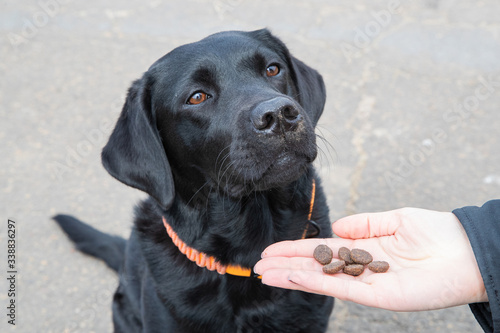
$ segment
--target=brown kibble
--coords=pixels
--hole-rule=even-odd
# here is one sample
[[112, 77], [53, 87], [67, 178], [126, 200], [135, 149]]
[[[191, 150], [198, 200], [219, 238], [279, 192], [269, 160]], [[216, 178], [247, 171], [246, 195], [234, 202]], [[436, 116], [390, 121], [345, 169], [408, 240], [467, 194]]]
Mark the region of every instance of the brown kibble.
[[333, 252], [332, 251], [328, 246], [321, 244], [315, 248], [313, 255], [316, 260], [321, 264], [324, 265], [329, 264], [332, 260], [333, 256]]
[[363, 273], [364, 269], [364, 266], [361, 264], [351, 264], [353, 265], [348, 265], [343, 268], [343, 272], [346, 274], [354, 276], [357, 276]]
[[331, 262], [330, 264], [323, 266], [323, 272], [327, 274], [334, 274], [340, 272], [345, 266], [345, 261], [341, 260], [339, 261]]
[[330, 248], [325, 245], [319, 245], [314, 251], [314, 258], [323, 265], [323, 272], [327, 274], [334, 274], [343, 271], [343, 273], [354, 276], [362, 274], [366, 266], [372, 271], [376, 273], [383, 273], [387, 272], [389, 268], [389, 264], [384, 261], [373, 261], [372, 255], [367, 251], [360, 249], [355, 249], [349, 250], [348, 248], [344, 247], [339, 248], [338, 253], [339, 261], [332, 262], [333, 254]]
[[373, 261], [373, 258], [371, 254], [364, 250], [360, 249], [352, 249], [351, 252], [351, 258], [355, 263], [363, 265], [366, 265]]
[[372, 261], [367, 267], [372, 271], [376, 273], [383, 273], [387, 272], [389, 268], [389, 264], [385, 261]]
[[342, 248], [339, 248], [338, 255], [339, 259], [345, 261], [346, 264], [352, 264], [354, 263], [351, 258], [351, 252], [348, 248], [344, 247], [340, 247]]

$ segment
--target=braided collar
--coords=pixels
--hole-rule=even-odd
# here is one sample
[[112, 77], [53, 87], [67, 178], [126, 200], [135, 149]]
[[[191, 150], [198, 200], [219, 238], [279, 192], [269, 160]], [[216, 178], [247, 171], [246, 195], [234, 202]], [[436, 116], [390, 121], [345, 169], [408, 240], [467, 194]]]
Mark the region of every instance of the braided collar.
[[[221, 264], [216, 258], [194, 249], [190, 247], [180, 239], [178, 235], [168, 223], [165, 217], [162, 218], [165, 228], [168, 235], [179, 250], [183, 254], [191, 261], [195, 262], [200, 267], [204, 267], [211, 271], [217, 271], [220, 275], [228, 274], [243, 277], [256, 277], [260, 278], [260, 276], [256, 275], [251, 268], [244, 267], [230, 264], [226, 265]], [[312, 189], [310, 205], [308, 216], [308, 222], [302, 235], [302, 239], [307, 238], [309, 226], [311, 225], [316, 229], [314, 234], [312, 237], [316, 236], [319, 232], [319, 227], [315, 222], [311, 220], [313, 208], [314, 208], [315, 192], [316, 192], [315, 181], [313, 180], [312, 185]]]

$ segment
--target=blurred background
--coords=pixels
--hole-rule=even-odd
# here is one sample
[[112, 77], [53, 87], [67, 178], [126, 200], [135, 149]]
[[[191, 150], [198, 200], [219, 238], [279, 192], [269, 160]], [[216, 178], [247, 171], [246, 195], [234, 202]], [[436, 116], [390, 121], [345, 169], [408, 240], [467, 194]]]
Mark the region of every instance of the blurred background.
[[[333, 1], [192, 0], [176, 1], [143, 0], [139, 1], [1, 0], [0, 5], [0, 154], [2, 163], [0, 173], [0, 309], [8, 305], [6, 233], [8, 219], [16, 221], [17, 253], [17, 326], [8, 325], [4, 309], [0, 314], [0, 332], [112, 332], [111, 301], [118, 277], [103, 264], [77, 252], [50, 218], [57, 213], [70, 213], [104, 231], [128, 237], [132, 221], [133, 205], [145, 195], [121, 184], [107, 174], [100, 164], [100, 152], [109, 135], [123, 103], [127, 88], [156, 60], [175, 47], [223, 30], [253, 30], [267, 27], [287, 44], [293, 54], [322, 73], [327, 87], [327, 103], [316, 133], [324, 138], [316, 165], [321, 174], [330, 207], [332, 221], [346, 215], [360, 212], [389, 210], [409, 206], [446, 211], [467, 205], [480, 205], [500, 194], [500, 1], [454, 1], [450, 0], [398, 1], [393, 0]], [[337, 301], [330, 323], [329, 332], [482, 332], [467, 306], [430, 312], [398, 313]], [[448, 297], [445, 289], [439, 297]]]

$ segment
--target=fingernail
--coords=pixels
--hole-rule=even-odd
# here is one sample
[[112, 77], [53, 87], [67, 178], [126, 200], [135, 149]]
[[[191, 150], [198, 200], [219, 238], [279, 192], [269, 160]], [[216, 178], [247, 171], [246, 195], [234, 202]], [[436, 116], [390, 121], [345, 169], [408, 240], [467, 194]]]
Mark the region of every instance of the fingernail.
[[288, 277], [288, 280], [294, 284], [300, 285], [302, 280], [297, 272], [293, 272], [295, 273], [291, 273]]

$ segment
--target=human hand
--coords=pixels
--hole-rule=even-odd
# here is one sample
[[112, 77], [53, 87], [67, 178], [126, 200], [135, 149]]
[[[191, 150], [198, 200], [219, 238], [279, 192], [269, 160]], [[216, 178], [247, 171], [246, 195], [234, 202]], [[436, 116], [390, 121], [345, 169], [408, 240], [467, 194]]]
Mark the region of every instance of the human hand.
[[[327, 295], [369, 306], [396, 311], [415, 311], [436, 309], [471, 303], [488, 301], [482, 278], [467, 236], [461, 224], [454, 214], [413, 208], [405, 208], [393, 211], [369, 214], [361, 214], [345, 217], [332, 224], [333, 232], [341, 238], [313, 239], [280, 242], [272, 245], [265, 249], [259, 262], [254, 266], [254, 271], [262, 276], [262, 282], [267, 285]], [[341, 273], [329, 275], [322, 272], [322, 266], [312, 257], [314, 249], [320, 244], [327, 244], [332, 250], [336, 259], [339, 247], [358, 248], [366, 250], [372, 254], [375, 260], [387, 261], [390, 265], [389, 271], [385, 273], [373, 273], [367, 269], [357, 277]]]

